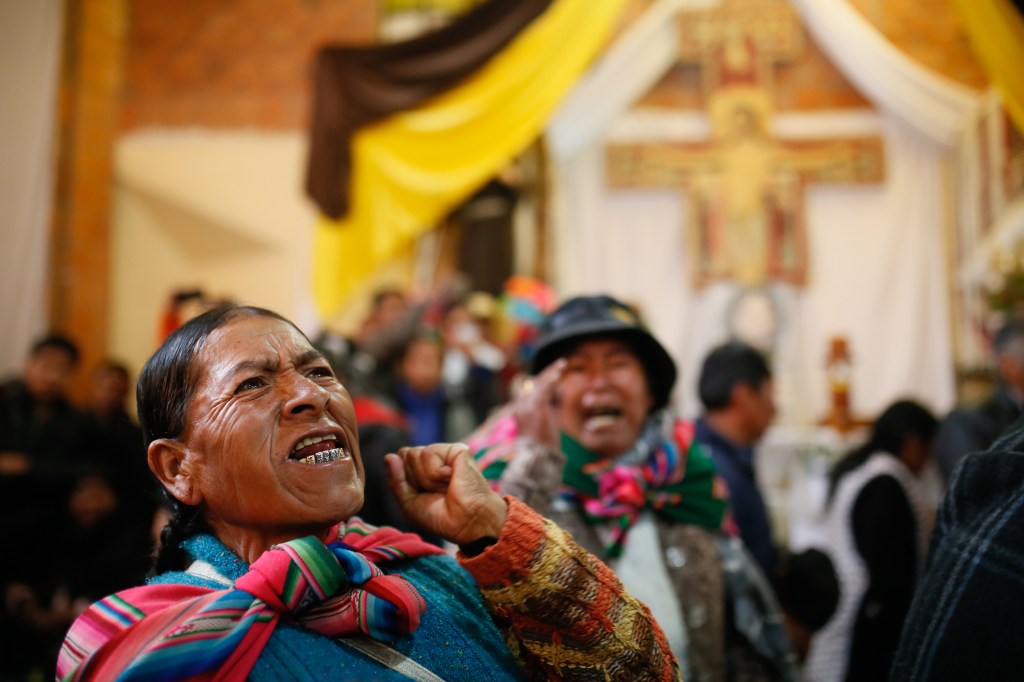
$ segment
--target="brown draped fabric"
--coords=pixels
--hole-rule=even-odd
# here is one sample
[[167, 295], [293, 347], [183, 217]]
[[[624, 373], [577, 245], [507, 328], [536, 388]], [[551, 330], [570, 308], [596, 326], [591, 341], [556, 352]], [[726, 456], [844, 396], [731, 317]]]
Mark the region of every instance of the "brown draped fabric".
[[329, 47], [319, 51], [315, 67], [310, 148], [307, 169], [306, 190], [324, 215], [333, 219], [344, 217], [349, 207], [351, 164], [350, 139], [359, 128], [394, 113], [416, 107], [465, 78], [499, 52], [522, 30], [551, 4], [552, 0], [490, 0], [476, 7], [441, 29], [410, 40], [388, 45], [365, 47]]
[[491, 180], [459, 207], [450, 217], [451, 223], [460, 227], [458, 254], [458, 269], [466, 275], [475, 290], [501, 296], [506, 279], [513, 274], [512, 268], [514, 260], [513, 218], [518, 195], [517, 190], [497, 180]]

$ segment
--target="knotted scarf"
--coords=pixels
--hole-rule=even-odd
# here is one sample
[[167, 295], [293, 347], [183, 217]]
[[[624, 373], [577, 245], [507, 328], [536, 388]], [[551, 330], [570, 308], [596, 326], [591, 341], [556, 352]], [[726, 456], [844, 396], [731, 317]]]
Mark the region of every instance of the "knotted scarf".
[[326, 545], [313, 536], [278, 544], [263, 554], [231, 588], [219, 590], [187, 585], [149, 585], [119, 592], [94, 604], [75, 621], [66, 637], [58, 660], [57, 677], [63, 680], [101, 679], [140, 680], [245, 679], [282, 616], [329, 637], [364, 635], [389, 642], [416, 629], [426, 604], [413, 585], [399, 575], [386, 575], [375, 563], [440, 553], [439, 549], [421, 540], [418, 536], [388, 528], [378, 530], [358, 522], [339, 526], [334, 540]]
[[[603, 459], [566, 434], [562, 433], [560, 447], [567, 460], [562, 479], [564, 487], [560, 495], [578, 502], [587, 521], [597, 527], [608, 556], [617, 557], [621, 555], [630, 529], [645, 508], [674, 521], [735, 534], [735, 527], [728, 513], [727, 490], [723, 480], [717, 475], [713, 460], [693, 438], [694, 426], [692, 422], [674, 419], [663, 412], [648, 418], [634, 447], [615, 459]], [[489, 480], [496, 481], [517, 452], [515, 441], [518, 435], [514, 418], [509, 414], [493, 423], [485, 435], [469, 441], [470, 447], [475, 450], [479, 466]]]

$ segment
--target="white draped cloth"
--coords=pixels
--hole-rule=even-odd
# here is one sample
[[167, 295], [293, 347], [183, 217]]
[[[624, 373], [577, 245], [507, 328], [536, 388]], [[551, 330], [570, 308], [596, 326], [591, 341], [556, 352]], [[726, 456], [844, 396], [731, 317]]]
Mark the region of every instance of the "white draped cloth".
[[940, 145], [953, 146], [958, 142], [966, 118], [977, 105], [978, 95], [971, 90], [932, 72], [907, 58], [883, 36], [855, 9], [845, 0], [789, 0], [800, 14], [811, 35], [843, 73], [876, 107], [906, 124]]
[[[776, 347], [777, 390], [789, 423], [809, 423], [823, 416], [829, 402], [824, 367], [829, 338], [845, 335], [853, 353], [852, 401], [857, 415], [874, 415], [900, 397], [916, 398], [941, 413], [953, 404], [954, 390], [945, 235], [943, 164], [974, 99], [964, 90], [910, 62], [842, 0], [794, 1], [817, 43], [854, 51], [836, 64], [876, 106], [878, 112], [777, 115], [774, 130], [782, 138], [879, 134], [885, 141], [887, 167], [885, 184], [856, 186], [816, 185], [805, 196], [809, 262], [809, 285], [799, 291], [783, 285], [771, 286], [782, 326]], [[705, 139], [708, 126], [682, 114], [656, 116], [626, 110], [678, 59], [677, 11], [690, 4], [679, 0], [659, 0], [630, 27], [572, 93], [548, 129], [555, 168], [553, 206], [556, 287], [563, 296], [606, 291], [639, 305], [656, 334], [679, 364], [681, 372], [675, 398], [685, 416], [699, 412], [695, 389], [700, 363], [707, 351], [729, 335], [724, 312], [739, 289], [724, 282], [698, 291], [692, 288], [686, 262], [686, 197], [682, 189], [608, 190], [604, 177], [604, 144], [615, 139]]]

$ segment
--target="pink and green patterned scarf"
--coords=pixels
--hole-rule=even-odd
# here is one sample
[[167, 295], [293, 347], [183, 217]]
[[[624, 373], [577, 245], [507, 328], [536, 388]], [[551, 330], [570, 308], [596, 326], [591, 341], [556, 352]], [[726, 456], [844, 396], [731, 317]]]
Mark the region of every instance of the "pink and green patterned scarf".
[[[561, 450], [568, 459], [561, 479], [564, 485], [562, 495], [578, 502], [587, 521], [596, 527], [609, 557], [621, 556], [630, 529], [645, 508], [674, 521], [735, 534], [736, 530], [728, 510], [728, 495], [725, 483], [717, 474], [713, 460], [693, 438], [694, 426], [692, 422], [657, 415], [650, 417], [633, 452], [612, 460], [601, 458], [564, 433], [561, 437]], [[468, 440], [485, 477], [496, 486], [507, 464], [519, 453], [516, 441], [518, 434], [514, 418], [509, 414], [494, 420]]]
[[108, 679], [160, 681], [168, 680], [245, 679], [282, 616], [293, 618], [307, 628], [328, 636], [365, 635], [388, 642], [417, 628], [426, 604], [413, 585], [399, 575], [385, 575], [376, 563], [440, 553], [439, 549], [414, 535], [389, 528], [376, 529], [356, 521], [338, 526], [336, 540], [326, 545], [313, 536], [276, 545], [257, 559], [232, 588], [220, 590], [188, 585], [157, 584], [128, 589], [99, 601], [82, 614], [67, 633], [58, 661], [57, 676], [60, 680]]

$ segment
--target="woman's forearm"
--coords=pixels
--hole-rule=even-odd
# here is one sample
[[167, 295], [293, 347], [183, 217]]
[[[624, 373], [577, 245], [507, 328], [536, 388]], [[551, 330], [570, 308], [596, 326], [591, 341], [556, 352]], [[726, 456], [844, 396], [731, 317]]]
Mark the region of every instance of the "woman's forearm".
[[478, 582], [484, 599], [497, 624], [506, 632], [512, 652], [520, 659], [528, 679], [568, 679], [598, 676], [613, 680], [679, 680], [678, 667], [661, 630], [646, 607], [629, 594], [607, 566], [575, 543], [567, 533], [516, 499], [509, 499], [509, 516], [496, 542], [476, 557], [459, 556], [459, 561]]

